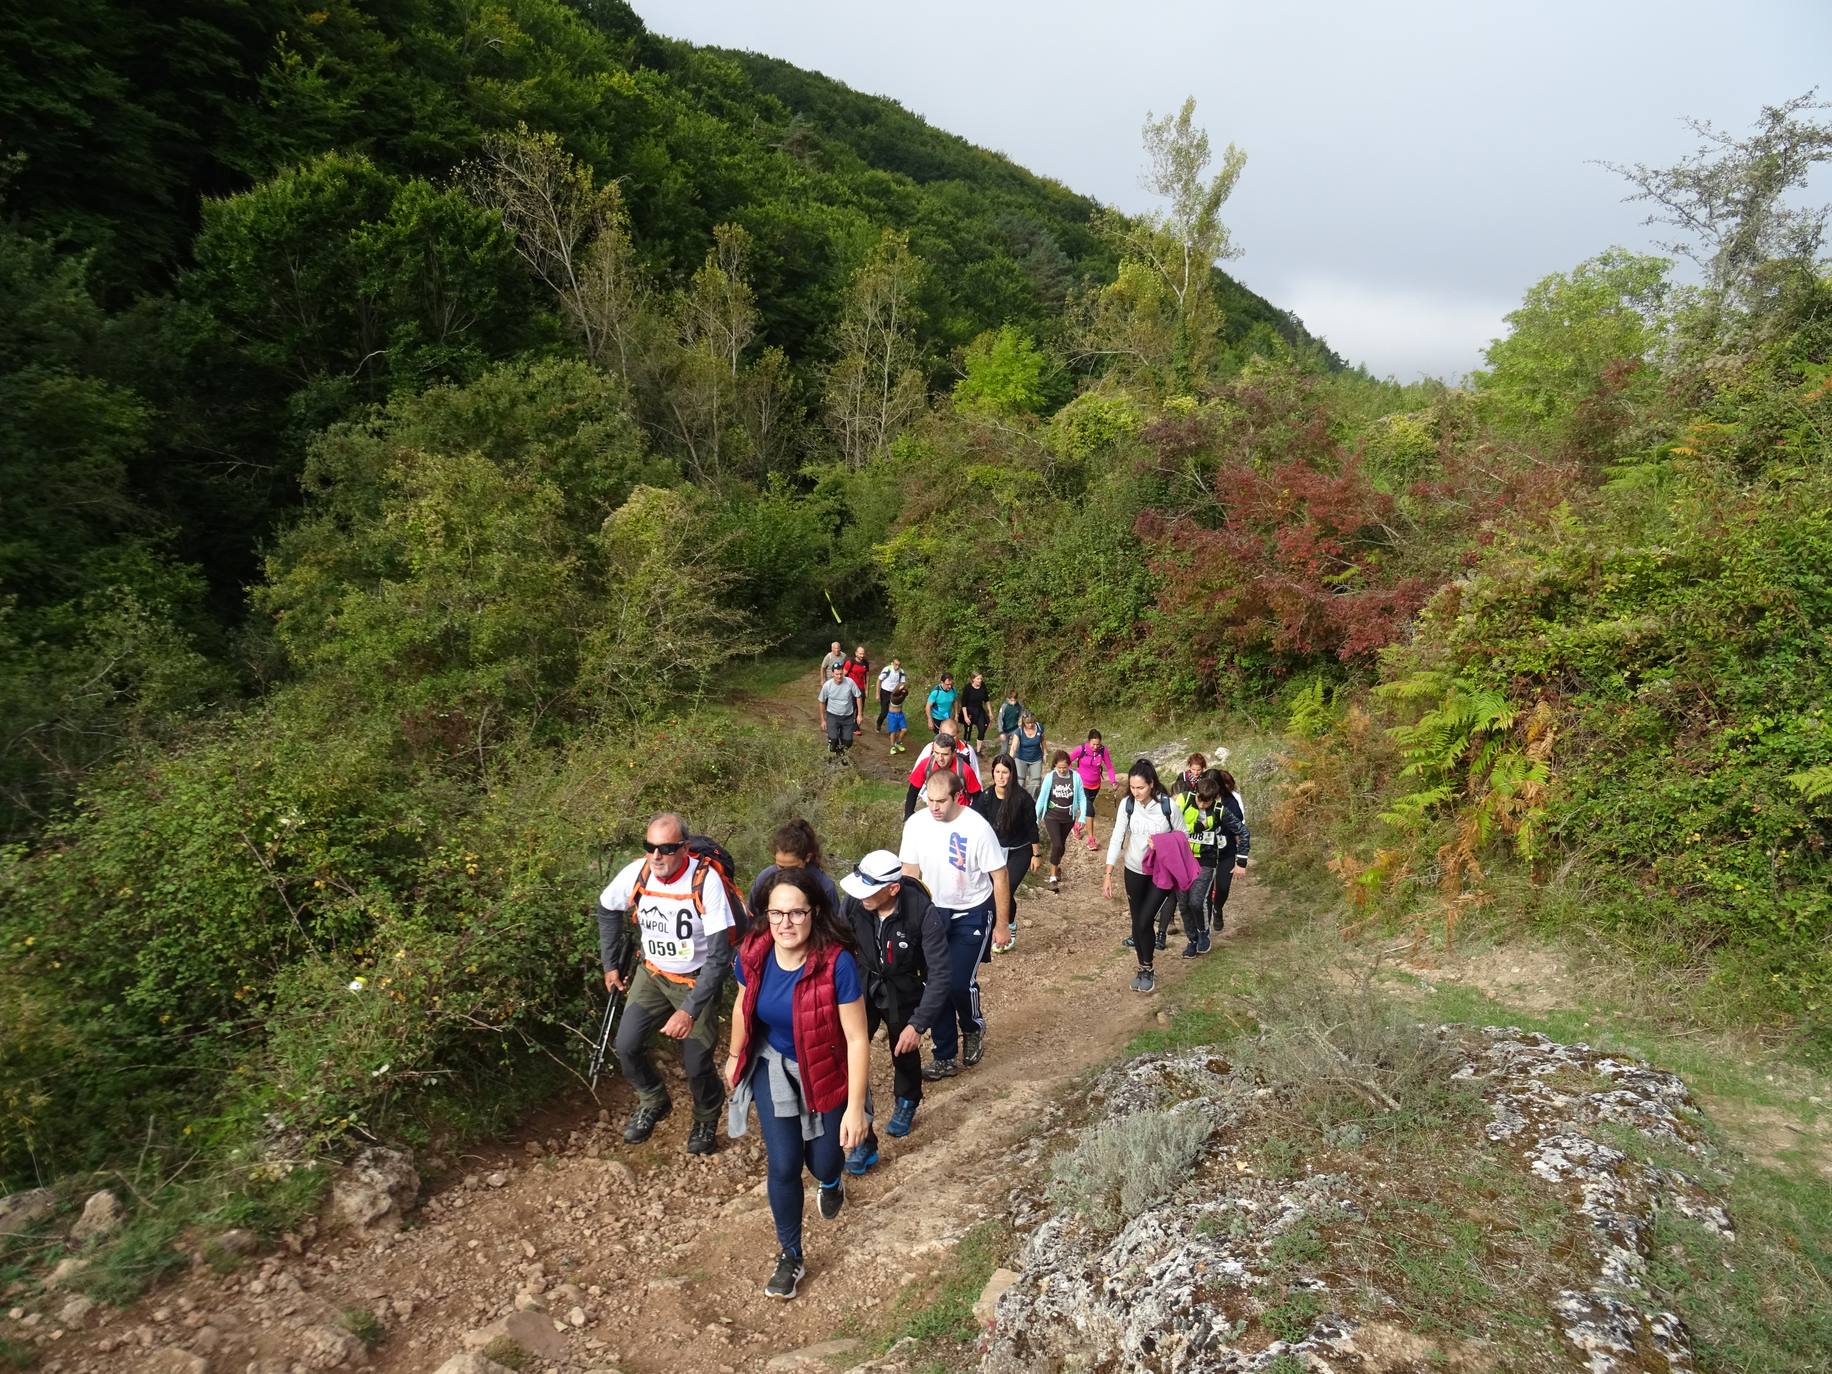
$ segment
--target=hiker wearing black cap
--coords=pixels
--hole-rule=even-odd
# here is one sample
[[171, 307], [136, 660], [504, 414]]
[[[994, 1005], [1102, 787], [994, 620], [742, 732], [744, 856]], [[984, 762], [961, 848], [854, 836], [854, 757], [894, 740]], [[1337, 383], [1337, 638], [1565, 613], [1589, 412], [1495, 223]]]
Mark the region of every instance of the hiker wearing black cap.
[[[853, 871], [841, 879], [843, 922], [851, 923], [866, 978], [866, 1003], [869, 1031], [874, 1037], [880, 1024], [886, 1026], [892, 1056], [895, 1103], [885, 1134], [900, 1138], [910, 1133], [922, 1094], [920, 1040], [949, 1010], [950, 963], [949, 924], [918, 880], [905, 877], [899, 856], [887, 850], [876, 850], [863, 857]], [[878, 1161], [876, 1132], [868, 1129], [866, 1139], [847, 1153], [846, 1172], [861, 1175]], [[872, 1121], [872, 1105], [867, 1095], [867, 1121]]]
[[[600, 894], [597, 915], [606, 987], [628, 992], [614, 1044], [625, 1076], [639, 1098], [623, 1133], [628, 1144], [645, 1142], [672, 1108], [671, 1099], [645, 1048], [646, 1037], [658, 1024], [661, 1036], [680, 1042], [682, 1061], [694, 1103], [694, 1119], [686, 1147], [689, 1154], [712, 1154], [716, 1149], [716, 1122], [725, 1097], [714, 1063], [714, 1032], [719, 1013], [719, 996], [730, 964], [735, 913], [724, 883], [703, 858], [689, 851], [688, 825], [678, 813], [664, 812], [651, 819], [644, 834], [645, 857], [628, 864]], [[640, 960], [630, 977], [622, 972], [631, 939], [637, 942]]]

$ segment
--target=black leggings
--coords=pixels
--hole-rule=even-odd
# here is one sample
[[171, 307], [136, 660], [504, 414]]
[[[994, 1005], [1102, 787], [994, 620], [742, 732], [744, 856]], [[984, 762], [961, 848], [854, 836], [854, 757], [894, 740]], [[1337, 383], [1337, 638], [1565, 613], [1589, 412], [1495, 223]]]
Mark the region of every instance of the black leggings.
[[1131, 916], [1132, 936], [1140, 967], [1151, 968], [1153, 961], [1159, 911], [1168, 903], [1175, 903], [1176, 889], [1157, 888], [1149, 876], [1126, 869], [1124, 875], [1125, 887]]
[[1054, 867], [1060, 867], [1073, 825], [1072, 814], [1067, 811], [1060, 811], [1052, 808], [1047, 810], [1044, 819], [1044, 828], [1049, 837], [1049, 864]]

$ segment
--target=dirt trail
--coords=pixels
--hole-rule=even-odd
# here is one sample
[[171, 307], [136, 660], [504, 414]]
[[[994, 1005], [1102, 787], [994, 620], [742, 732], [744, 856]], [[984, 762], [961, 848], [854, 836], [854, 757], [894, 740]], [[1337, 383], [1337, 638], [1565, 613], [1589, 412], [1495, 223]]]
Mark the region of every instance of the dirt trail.
[[[516, 1318], [525, 1333], [545, 1325], [549, 1348], [534, 1350], [542, 1369], [626, 1372], [759, 1370], [770, 1356], [819, 1341], [883, 1313], [904, 1285], [921, 1280], [965, 1230], [1004, 1208], [1012, 1159], [1049, 1105], [1076, 1091], [1088, 1072], [1171, 1009], [1192, 963], [1172, 950], [1157, 960], [1161, 990], [1148, 997], [1127, 990], [1134, 959], [1119, 943], [1127, 928], [1123, 899], [1100, 899], [1101, 855], [1073, 844], [1057, 895], [1026, 885], [1019, 906], [1019, 948], [982, 969], [988, 1028], [985, 1060], [951, 1081], [929, 1086], [912, 1135], [900, 1142], [881, 1135], [882, 1160], [864, 1179], [848, 1179], [845, 1209], [833, 1224], [819, 1219], [809, 1186], [804, 1241], [810, 1270], [796, 1302], [771, 1302], [760, 1294], [776, 1253], [760, 1145], [753, 1131], [705, 1160], [684, 1154], [689, 1098], [676, 1061], [659, 1052], [677, 1109], [644, 1147], [623, 1146], [619, 1132], [632, 1097], [620, 1079], [601, 1083], [599, 1104], [579, 1095], [495, 1150], [459, 1159], [404, 1232], [368, 1242], [324, 1240], [299, 1257], [282, 1255], [219, 1279], [205, 1270], [64, 1348], [65, 1370], [121, 1368], [98, 1354], [96, 1338], [146, 1324], [156, 1308], [155, 1344], [182, 1334], [164, 1326], [211, 1326], [222, 1338], [210, 1374], [241, 1373], [258, 1356], [282, 1361], [257, 1370], [278, 1374], [301, 1357], [302, 1327], [357, 1310], [376, 1313], [387, 1333], [366, 1360], [384, 1374], [428, 1374], [461, 1348], [464, 1335], [524, 1305], [544, 1314]], [[1224, 960], [1260, 917], [1263, 896], [1250, 879], [1235, 885], [1226, 934], [1209, 958]], [[892, 761], [869, 725], [857, 749], [857, 766], [873, 777], [899, 777], [916, 751]], [[819, 738], [795, 691], [756, 705]], [[881, 1120], [892, 1099], [889, 1057], [875, 1044], [872, 1077]], [[889, 815], [884, 842], [894, 848], [897, 816]]]

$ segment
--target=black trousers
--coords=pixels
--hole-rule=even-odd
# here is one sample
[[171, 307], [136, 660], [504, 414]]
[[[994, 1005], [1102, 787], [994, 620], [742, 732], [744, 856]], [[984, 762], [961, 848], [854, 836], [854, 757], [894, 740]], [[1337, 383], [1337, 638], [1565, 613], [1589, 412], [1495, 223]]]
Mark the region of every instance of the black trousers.
[[1136, 956], [1141, 967], [1150, 968], [1153, 964], [1158, 915], [1167, 903], [1173, 903], [1178, 894], [1175, 890], [1158, 888], [1148, 876], [1126, 869], [1124, 876]]
[[879, 708], [875, 727], [882, 733], [891, 707], [891, 694], [881, 687], [878, 694]]
[[887, 1027], [887, 1043], [891, 1050], [894, 1092], [896, 1097], [919, 1102], [922, 1097], [921, 1057], [920, 1048], [901, 1055], [895, 1052], [895, 1045], [908, 1023], [908, 1013], [903, 1007], [898, 1006], [899, 1015], [893, 1019], [868, 997], [866, 1003], [868, 1035], [874, 1036], [880, 1024]]

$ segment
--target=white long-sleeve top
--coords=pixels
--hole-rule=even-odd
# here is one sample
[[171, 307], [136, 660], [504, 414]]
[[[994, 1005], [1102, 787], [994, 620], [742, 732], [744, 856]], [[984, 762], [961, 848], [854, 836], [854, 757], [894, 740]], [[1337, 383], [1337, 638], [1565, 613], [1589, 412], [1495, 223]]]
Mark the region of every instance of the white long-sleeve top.
[[[1123, 845], [1125, 869], [1135, 873], [1144, 873], [1143, 860], [1152, 835], [1174, 829], [1188, 834], [1182, 808], [1173, 800], [1163, 801], [1155, 799], [1144, 803], [1136, 803], [1129, 794], [1121, 801], [1110, 840], [1106, 863], [1110, 867], [1118, 863]], [[1132, 808], [1130, 819], [1127, 814], [1129, 804]], [[1165, 814], [1167, 806], [1170, 814], [1168, 820]]]

